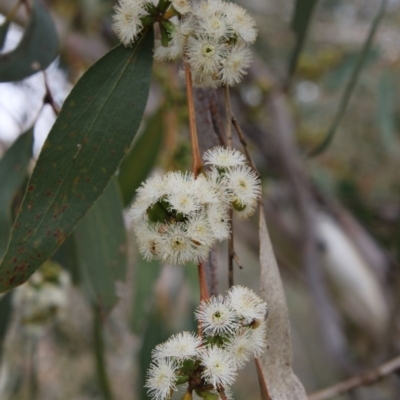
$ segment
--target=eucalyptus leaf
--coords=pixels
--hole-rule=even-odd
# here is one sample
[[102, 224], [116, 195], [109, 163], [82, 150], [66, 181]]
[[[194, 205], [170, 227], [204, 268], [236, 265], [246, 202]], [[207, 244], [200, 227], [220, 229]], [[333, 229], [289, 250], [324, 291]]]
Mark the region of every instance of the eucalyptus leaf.
[[118, 176], [118, 181], [123, 198], [124, 206], [127, 206], [132, 200], [137, 189], [146, 178], [150, 172], [154, 165], [161, 148], [163, 139], [163, 123], [162, 116], [164, 111], [162, 107], [158, 112], [148, 118], [148, 121], [145, 129], [141, 136], [136, 138], [130, 151], [121, 164]]
[[11, 208], [13, 199], [16, 193], [21, 187], [27, 175], [27, 167], [32, 155], [33, 135], [33, 127], [17, 138], [17, 139], [0, 160], [0, 180], [1, 184], [0, 197], [0, 257], [4, 254], [8, 243], [12, 224], [11, 213]]
[[59, 46], [57, 34], [54, 24], [46, 8], [38, 1], [34, 1], [33, 3], [31, 16], [27, 27], [21, 40], [15, 49], [9, 52], [0, 55], [0, 82], [19, 81], [41, 70], [45, 70], [57, 56]]
[[136, 264], [137, 268], [134, 279], [134, 298], [132, 315], [131, 320], [131, 328], [133, 333], [138, 334], [142, 333], [146, 324], [145, 323], [153, 307], [154, 291], [154, 285], [161, 271], [161, 264], [157, 261], [146, 262], [140, 255]]
[[122, 212], [122, 204], [118, 187], [114, 178], [100, 197], [78, 225], [73, 234], [75, 241], [76, 256], [82, 283], [92, 303], [104, 313], [108, 313], [118, 300], [116, 292], [116, 282], [125, 280], [127, 258], [126, 235]]
[[304, 388], [292, 369], [292, 349], [289, 316], [285, 295], [277, 263], [266, 224], [263, 210], [260, 206], [259, 223], [261, 279], [260, 288], [261, 296], [267, 303], [269, 310], [268, 316], [266, 322], [267, 326], [266, 335], [266, 350], [260, 360], [260, 365], [265, 384], [270, 397], [275, 400], [307, 400], [307, 396]]
[[307, 33], [311, 21], [312, 15], [318, 0], [297, 0], [295, 6], [292, 21], [292, 28], [296, 36], [295, 45], [294, 49], [292, 53], [289, 65], [289, 72], [288, 74], [289, 78], [293, 75], [296, 69], [299, 57], [304, 46]]
[[0, 322], [0, 364], [2, 359], [3, 351], [3, 346], [6, 335], [11, 318], [12, 312], [12, 292], [10, 292], [0, 297], [0, 317], [1, 315]]
[[149, 91], [152, 64], [153, 32], [149, 31], [131, 48], [126, 48], [120, 45], [113, 49], [89, 69], [78, 82], [66, 100], [56, 121], [43, 147], [28, 185], [22, 205], [13, 227], [10, 242], [0, 266], [0, 293], [8, 290], [26, 281], [35, 270], [47, 259], [51, 256], [70, 234], [89, 209], [103, 192], [131, 144], [141, 121]]
[[394, 108], [395, 100], [395, 87], [393, 78], [389, 72], [385, 71], [382, 76], [379, 82], [377, 101], [377, 119], [378, 125], [381, 135], [382, 141], [386, 149], [389, 154], [397, 154], [399, 150], [396, 139], [395, 112]]

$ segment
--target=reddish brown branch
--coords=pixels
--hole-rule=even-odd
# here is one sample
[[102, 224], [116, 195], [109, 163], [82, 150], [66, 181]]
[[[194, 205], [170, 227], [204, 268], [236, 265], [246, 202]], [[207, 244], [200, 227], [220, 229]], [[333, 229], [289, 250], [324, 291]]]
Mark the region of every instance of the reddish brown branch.
[[192, 78], [189, 64], [185, 61], [185, 69], [186, 87], [188, 108], [189, 120], [189, 125], [191, 142], [192, 152], [192, 171], [196, 177], [200, 171], [202, 167], [202, 163], [201, 158], [198, 141], [196, 125], [195, 112], [193, 94], [192, 82]]

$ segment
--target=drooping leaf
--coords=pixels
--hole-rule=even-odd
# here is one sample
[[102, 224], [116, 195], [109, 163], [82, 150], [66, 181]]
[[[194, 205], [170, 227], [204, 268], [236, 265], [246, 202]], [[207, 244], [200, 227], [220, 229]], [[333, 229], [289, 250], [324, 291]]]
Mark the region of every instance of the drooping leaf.
[[17, 191], [21, 186], [27, 175], [27, 167], [32, 155], [33, 135], [33, 127], [19, 137], [15, 142], [8, 150], [0, 161], [0, 248], [0, 259], [5, 251], [8, 243], [12, 224], [11, 215], [11, 209], [12, 201]]
[[292, 21], [292, 28], [294, 32], [296, 37], [295, 42], [295, 46], [292, 53], [289, 65], [289, 70], [288, 74], [289, 78], [292, 77], [296, 69], [299, 57], [304, 46], [305, 40], [315, 6], [318, 0], [297, 0], [294, 10]]
[[124, 206], [127, 206], [132, 200], [136, 190], [146, 178], [154, 165], [162, 145], [163, 135], [164, 134], [162, 117], [163, 111], [162, 107], [158, 112], [148, 118], [148, 122], [144, 131], [140, 137], [136, 138], [130, 151], [121, 163], [118, 180], [123, 199]]
[[0, 266], [0, 292], [8, 290], [24, 282], [65, 240], [88, 210], [102, 193], [109, 182], [130, 145], [140, 123], [147, 100], [151, 76], [153, 37], [152, 32], [148, 32], [131, 48], [117, 46], [91, 67], [79, 81], [66, 100], [60, 113], [44, 145], [28, 185], [20, 212], [14, 224], [9, 245]]
[[147, 262], [140, 256], [138, 257], [137, 268], [134, 280], [134, 298], [132, 315], [131, 320], [131, 331], [136, 334], [141, 334], [145, 326], [145, 322], [153, 306], [154, 292], [154, 285], [161, 271], [161, 264], [157, 261]]
[[71, 275], [72, 281], [75, 285], [79, 285], [81, 282], [81, 278], [78, 264], [77, 255], [76, 242], [74, 233], [72, 233], [62, 244], [53, 255], [51, 259], [57, 262]]
[[0, 82], [19, 81], [41, 70], [45, 70], [57, 56], [59, 44], [56, 30], [52, 20], [46, 8], [38, 1], [33, 1], [32, 11], [29, 23], [20, 42], [14, 50], [0, 55]]
[[98, 199], [76, 228], [73, 234], [79, 271], [84, 286], [92, 302], [104, 312], [110, 311], [117, 301], [116, 286], [116, 281], [124, 281], [125, 277], [127, 260], [126, 235], [122, 212], [122, 204], [118, 187], [116, 182], [113, 178], [105, 191]]
[[394, 83], [389, 72], [385, 71], [380, 79], [379, 84], [377, 100], [377, 120], [383, 143], [388, 153], [395, 154], [399, 149], [397, 145], [395, 134], [395, 112], [394, 108], [395, 100], [395, 96]]
[[368, 58], [372, 43], [378, 28], [385, 14], [387, 4], [387, 0], [382, 0], [380, 8], [376, 16], [373, 21], [368, 35], [355, 65], [349, 81], [344, 91], [340, 101], [338, 110], [326, 135], [322, 142], [309, 152], [308, 157], [313, 157], [318, 155], [327, 149], [334, 136], [346, 110], [351, 96], [357, 84], [361, 72], [365, 64], [365, 60]]
[[0, 51], [3, 49], [10, 24], [10, 21], [6, 20], [1, 26], [0, 24]]
[[292, 348], [290, 332], [290, 325], [287, 305], [278, 266], [276, 260], [265, 221], [265, 217], [262, 207], [260, 207], [259, 224], [260, 250], [261, 280], [260, 286], [261, 296], [267, 303], [269, 310], [268, 316], [266, 321], [267, 325], [266, 338], [267, 343], [265, 352], [259, 360], [262, 372], [269, 395], [273, 400], [306, 400], [307, 396], [303, 386], [292, 370]]
[[12, 292], [10, 292], [0, 297], [0, 354], [0, 363], [2, 358], [3, 352], [3, 344], [8, 328], [12, 313]]

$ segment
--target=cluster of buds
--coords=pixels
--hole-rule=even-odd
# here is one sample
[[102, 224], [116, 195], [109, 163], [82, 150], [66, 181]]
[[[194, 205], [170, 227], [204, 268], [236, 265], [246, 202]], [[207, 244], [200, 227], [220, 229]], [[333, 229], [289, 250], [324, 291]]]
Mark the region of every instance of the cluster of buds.
[[144, 28], [157, 22], [159, 24], [160, 38], [156, 43], [154, 56], [157, 61], [174, 60], [185, 56], [190, 65], [193, 76], [193, 82], [195, 86], [204, 87], [232, 86], [240, 82], [251, 62], [251, 53], [248, 46], [256, 40], [257, 32], [254, 19], [248, 14], [246, 10], [236, 4], [219, 0], [205, 0], [191, 4], [188, 0], [157, 0], [153, 2], [149, 0], [120, 0], [114, 16], [114, 29], [123, 44], [127, 46], [135, 41]]
[[62, 270], [60, 265], [52, 261], [48, 261], [41, 266], [24, 285], [19, 286], [14, 293], [13, 300], [13, 304], [21, 323], [30, 334], [39, 335], [49, 323], [52, 323], [66, 307], [68, 303], [68, 289], [71, 283], [68, 273]]
[[257, 175], [246, 163], [246, 158], [238, 151], [217, 146], [204, 154], [204, 162], [211, 166], [207, 172], [196, 177], [192, 173], [171, 172], [161, 177], [157, 176], [149, 179], [141, 185], [137, 192], [136, 200], [132, 207], [131, 214], [133, 225], [140, 251], [144, 258], [148, 260], [155, 258], [167, 263], [181, 265], [191, 261], [198, 262], [205, 259], [214, 243], [228, 238], [230, 234], [229, 221], [229, 210], [231, 206], [238, 218], [244, 219], [253, 214], [261, 191], [260, 181]]
[[173, 336], [165, 342], [156, 346], [152, 353], [153, 361], [148, 371], [148, 378], [146, 384], [150, 396], [155, 400], [165, 400], [171, 398], [173, 391], [177, 391], [179, 385], [187, 384], [186, 393], [183, 399], [188, 400], [196, 396], [204, 399], [217, 400], [221, 398], [231, 398], [231, 387], [237, 377], [237, 370], [242, 369], [251, 358], [260, 356], [263, 352], [266, 345], [266, 322], [267, 304], [251, 290], [242, 286], [233, 286], [226, 297], [221, 296], [215, 296], [206, 301], [201, 302], [195, 314], [201, 328], [202, 336], [189, 332], [183, 332]]

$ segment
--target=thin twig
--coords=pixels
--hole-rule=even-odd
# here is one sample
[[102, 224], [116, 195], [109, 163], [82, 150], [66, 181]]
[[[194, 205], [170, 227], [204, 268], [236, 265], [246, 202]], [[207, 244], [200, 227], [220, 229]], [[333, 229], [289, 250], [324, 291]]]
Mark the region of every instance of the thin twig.
[[240, 142], [242, 145], [247, 159], [249, 163], [253, 170], [257, 172], [259, 175], [259, 173], [251, 156], [248, 150], [248, 146], [246, 140], [245, 140], [243, 132], [234, 114], [231, 114], [231, 119], [232, 123], [234, 126], [239, 138]]
[[308, 400], [326, 400], [339, 395], [353, 389], [361, 386], [365, 386], [370, 385], [400, 369], [400, 356], [399, 356], [383, 364], [376, 368], [367, 371], [357, 376], [351, 378], [342, 382], [336, 384], [331, 387], [315, 393], [310, 396]]
[[[229, 221], [231, 234], [228, 241], [228, 286], [231, 287], [234, 285], [234, 276], [233, 263], [235, 251], [234, 248], [234, 240], [233, 217], [233, 211], [231, 206], [229, 213]], [[224, 88], [225, 115], [225, 134], [227, 147], [230, 148], [232, 147], [232, 132], [231, 119], [232, 111], [230, 95], [229, 86], [225, 85]]]
[[258, 377], [261, 394], [262, 400], [271, 400], [270, 394], [269, 394], [267, 386], [264, 375], [263, 374], [259, 359], [258, 358], [254, 358], [255, 363]]
[[210, 296], [209, 296], [206, 279], [203, 262], [200, 262], [198, 265], [199, 287], [200, 285], [200, 300], [203, 301], [209, 299]]
[[186, 87], [188, 108], [189, 120], [189, 125], [191, 142], [192, 152], [192, 171], [195, 176], [197, 176], [201, 169], [202, 165], [199, 147], [197, 133], [195, 115], [194, 101], [193, 97], [192, 78], [189, 64], [185, 61], [185, 69]]
[[226, 120], [225, 131], [227, 143], [227, 147], [230, 148], [232, 147], [232, 138], [231, 119], [232, 111], [230, 95], [229, 86], [224, 86], [224, 91], [225, 111], [225, 116]]

